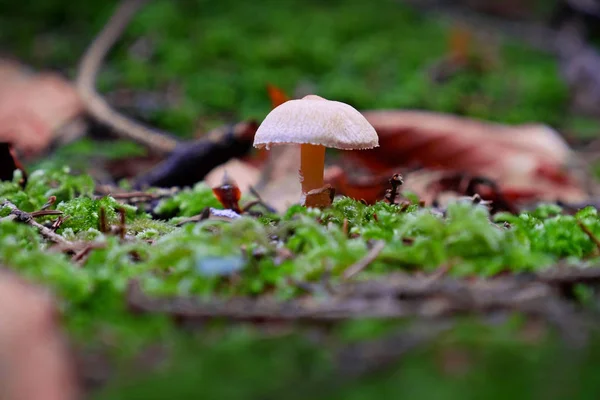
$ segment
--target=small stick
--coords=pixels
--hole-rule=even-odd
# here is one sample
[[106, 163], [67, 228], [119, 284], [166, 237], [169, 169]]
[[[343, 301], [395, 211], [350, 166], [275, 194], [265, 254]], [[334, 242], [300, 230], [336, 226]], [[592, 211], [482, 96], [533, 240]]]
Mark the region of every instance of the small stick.
[[126, 231], [126, 213], [124, 208], [120, 206], [119, 211], [120, 218], [119, 231], [119, 235], [121, 240], [124, 240]]
[[41, 209], [41, 210], [33, 212], [30, 213], [31, 217], [35, 218], [38, 217], [50, 215], [62, 215], [63, 213], [62, 211], [56, 210], [47, 210]]
[[69, 216], [63, 217], [64, 216], [59, 216], [52, 224], [50, 228], [51, 228], [52, 231], [56, 231], [64, 222], [66, 220], [70, 217]]
[[[268, 212], [272, 213], [276, 213], [276, 210], [271, 206], [265, 203], [264, 201], [258, 192], [253, 186], [249, 186], [249, 191], [258, 201], [259, 202], [255, 204], [259, 204], [266, 208]], [[246, 209], [250, 207], [248, 204], [245, 208]]]
[[105, 243], [90, 243], [85, 245], [82, 249], [77, 252], [72, 256], [71, 260], [75, 263], [81, 267], [85, 264], [92, 250], [97, 249], [105, 248]]
[[391, 184], [391, 189], [387, 189], [386, 192], [385, 199], [391, 204], [395, 204], [397, 198], [399, 194], [398, 191], [399, 185], [400, 187], [403, 183], [403, 178], [401, 174], [395, 173], [389, 180], [390, 186]]
[[55, 243], [70, 246], [74, 246], [71, 242], [61, 236], [45, 226], [35, 221], [30, 214], [19, 209], [11, 201], [5, 200], [0, 204], [0, 208], [7, 207], [11, 210], [10, 214], [15, 216], [18, 221], [25, 223], [37, 229], [43, 237]]
[[106, 25], [96, 37], [84, 54], [79, 66], [76, 82], [76, 88], [88, 112], [93, 118], [110, 127], [120, 136], [134, 140], [147, 146], [157, 153], [167, 154], [172, 152], [178, 145], [178, 141], [169, 134], [146, 126], [115, 111], [101, 96], [95, 89], [95, 80], [105, 57], [126, 28], [130, 21], [147, 0], [123, 0], [118, 6]]
[[105, 209], [104, 207], [100, 207], [99, 214], [99, 229], [101, 233], [105, 233], [108, 232], [108, 226], [107, 222]]
[[377, 241], [369, 251], [363, 258], [352, 265], [345, 270], [343, 274], [343, 279], [349, 279], [363, 270], [375, 260], [379, 255], [384, 248], [386, 243], [383, 241]]
[[349, 234], [349, 222], [347, 218], [344, 218], [342, 227], [342, 231], [345, 237], [346, 235], [346, 238]]
[[49, 200], [42, 206], [41, 210], [45, 210], [49, 207], [53, 205], [56, 201], [56, 196], [51, 196], [47, 199]]
[[598, 239], [595, 235], [582, 221], [578, 220], [577, 219], [577, 223], [582, 230], [592, 241], [597, 247], [600, 251], [600, 239]]

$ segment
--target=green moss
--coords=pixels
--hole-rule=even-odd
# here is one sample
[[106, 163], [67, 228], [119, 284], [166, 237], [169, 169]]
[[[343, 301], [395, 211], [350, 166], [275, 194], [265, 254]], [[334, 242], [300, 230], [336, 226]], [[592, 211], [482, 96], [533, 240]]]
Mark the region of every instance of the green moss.
[[[89, 178], [72, 176], [63, 171], [59, 174], [35, 171], [25, 191], [8, 192], [11, 197], [21, 194], [20, 203], [36, 209], [49, 193], [55, 193], [65, 199], [56, 206], [67, 218], [58, 231], [70, 240], [88, 240], [103, 244], [91, 250], [85, 265], [88, 283], [95, 287], [110, 287], [114, 296], [123, 291], [128, 279], [138, 278], [146, 289], [156, 294], [186, 294], [210, 295], [259, 294], [274, 289], [279, 296], [289, 297], [299, 292], [295, 282], [318, 281], [327, 273], [335, 280], [348, 267], [366, 255], [369, 240], [384, 240], [385, 246], [379, 257], [360, 275], [364, 278], [400, 269], [416, 269], [431, 270], [447, 264], [454, 275], [493, 275], [503, 271], [525, 271], [543, 268], [564, 257], [574, 261], [595, 257], [596, 246], [580, 227], [581, 222], [596, 235], [600, 234], [600, 221], [595, 208], [584, 209], [574, 216], [563, 215], [557, 205], [543, 205], [533, 211], [516, 215], [498, 214], [492, 222], [487, 208], [462, 202], [450, 204], [444, 216], [415, 204], [405, 208], [381, 202], [371, 206], [344, 197], [336, 199], [332, 207], [323, 211], [293, 206], [282, 216], [267, 214], [259, 218], [246, 216], [229, 222], [210, 219], [176, 228], [174, 222], [184, 217], [198, 214], [206, 207], [221, 207], [209, 188], [203, 182], [160, 201], [154, 211], [169, 221], [154, 220], [137, 208], [122, 204], [111, 197], [93, 199], [88, 193], [75, 197], [78, 192], [86, 193]], [[120, 207], [126, 209], [126, 231], [137, 239], [123, 244], [116, 237], [99, 233], [100, 208], [105, 210], [107, 225], [118, 225]], [[41, 251], [39, 240], [28, 244], [20, 258], [6, 253], [1, 260], [18, 268]], [[32, 230], [5, 220], [6, 225], [20, 229], [6, 235], [7, 240], [15, 235], [15, 246], [28, 239]], [[241, 278], [230, 281], [229, 276], [235, 272]], [[60, 262], [70, 264], [63, 255]], [[4, 183], [9, 189], [13, 183]], [[70, 279], [67, 273], [62, 279]]]
[[63, 212], [66, 217], [65, 222], [62, 223], [58, 231], [59, 233], [66, 229], [70, 229], [75, 233], [92, 229], [99, 229], [101, 208], [105, 212], [107, 227], [119, 224], [119, 209], [124, 209], [127, 223], [131, 222], [137, 214], [137, 208], [117, 202], [114, 198], [108, 196], [98, 199], [81, 196], [58, 204], [56, 209]]
[[206, 207], [209, 207], [221, 209], [223, 207], [213, 194], [212, 189], [203, 182], [199, 182], [192, 188], [186, 188], [179, 192], [173, 197], [162, 199], [153, 210], [158, 215], [169, 217], [177, 216], [182, 217], [188, 217], [200, 214]]
[[152, 240], [171, 232], [175, 229], [172, 225], [161, 221], [143, 218], [138, 218], [126, 224], [128, 234], [134, 235], [141, 239]]
[[[99, 87], [104, 91], [125, 87], [161, 92], [169, 84], [177, 84], [183, 94], [176, 102], [163, 109], [146, 110], [148, 122], [184, 136], [192, 135], [200, 117], [207, 128], [235, 119], [255, 118], [262, 119], [271, 108], [265, 90], [266, 83], [273, 83], [291, 94], [299, 83], [310, 83], [318, 94], [353, 104], [358, 108], [425, 108], [508, 122], [541, 121], [555, 125], [565, 124], [566, 87], [559, 78], [555, 61], [551, 56], [533, 51], [520, 43], [502, 42], [487, 51], [498, 54], [499, 61], [487, 72], [462, 71], [444, 84], [432, 83], [427, 74], [428, 67], [448, 54], [448, 41], [452, 27], [448, 22], [426, 17], [393, 0], [380, 0], [375, 7], [358, 0], [326, 2], [289, 0], [256, 4], [242, 4], [234, 0], [226, 0], [217, 6], [205, 0], [179, 3], [162, 0], [147, 4], [134, 19], [102, 70]], [[60, 2], [49, 2], [42, 13], [34, 7], [21, 4], [0, 16], [0, 24], [5, 28], [0, 35], [0, 43], [22, 58], [41, 65], [75, 65], [92, 38], [105, 22], [116, 2], [91, 1], [84, 7], [66, 7]], [[150, 50], [146, 56], [132, 49], [132, 45], [141, 38], [147, 42]], [[41, 42], [52, 51], [35, 51], [34, 42]]]
[[[35, 229], [9, 219], [0, 220], [0, 262], [34, 280], [53, 289], [59, 298], [66, 326], [77, 342], [92, 346], [109, 338], [125, 345], [111, 348], [110, 353], [117, 358], [128, 358], [157, 340], [179, 346], [186, 340], [166, 318], [159, 316], [136, 317], [126, 311], [125, 294], [128, 283], [134, 278], [152, 295], [187, 294], [209, 299], [219, 296], [272, 294], [282, 299], [300, 295], [299, 282], [319, 282], [326, 276], [335, 283], [344, 270], [367, 254], [369, 240], [383, 240], [386, 244], [379, 256], [356, 279], [364, 279], [399, 270], [431, 270], [443, 265], [450, 265], [450, 274], [488, 276], [504, 271], [527, 271], [541, 269], [561, 259], [577, 264], [588, 263], [597, 258], [596, 246], [578, 224], [584, 224], [593, 234], [600, 235], [600, 220], [596, 208], [588, 207], [574, 215], [564, 215], [560, 207], [549, 204], [519, 215], [498, 214], [492, 220], [486, 208], [464, 202], [451, 203], [444, 214], [414, 205], [404, 208], [382, 202], [369, 206], [347, 198], [337, 198], [331, 208], [320, 210], [293, 206], [282, 215], [266, 214], [259, 218], [245, 216], [229, 221], [210, 219], [177, 227], [173, 222], [185, 216], [195, 214], [208, 206], [219, 207], [209, 187], [199, 184], [161, 202], [157, 208], [170, 213], [171, 220], [154, 220], [134, 207], [122, 205], [112, 197], [93, 199], [87, 187], [88, 178], [74, 177], [64, 171], [60, 174], [35, 172], [32, 186], [21, 191], [11, 183], [3, 183], [14, 200], [17, 193], [21, 203], [36, 209], [47, 193], [58, 193], [63, 200], [57, 206], [68, 218], [59, 232], [72, 241], [87, 240], [92, 247], [87, 256], [76, 264], [65, 254], [50, 250]], [[396, 325], [361, 322], [340, 335], [346, 340], [355, 341], [390, 332]], [[126, 207], [126, 231], [131, 237], [125, 241], [110, 233], [102, 234], [98, 229], [100, 207], [104, 207], [109, 224], [118, 224], [117, 208]], [[193, 367], [181, 377], [182, 393], [196, 388], [188, 382], [196, 382]], [[251, 337], [237, 350], [240, 357], [250, 356], [258, 341]], [[223, 334], [215, 333], [219, 340], [215, 346], [228, 346]], [[185, 369], [184, 356], [174, 355], [177, 366]], [[190, 362], [204, 362], [212, 357], [204, 353]], [[578, 295], [584, 300], [591, 294], [579, 289]], [[471, 340], [470, 346], [477, 348], [479, 342]], [[56, 218], [48, 215], [42, 222]], [[220, 349], [214, 352], [225, 358]], [[310, 365], [317, 366], [311, 357]]]
[[7, 199], [24, 211], [30, 212], [38, 210], [46, 203], [51, 196], [55, 196], [57, 204], [61, 202], [70, 200], [80, 195], [87, 196], [91, 196], [94, 188], [94, 184], [91, 178], [86, 175], [74, 175], [70, 174], [70, 168], [63, 167], [58, 169], [42, 170], [35, 170], [29, 176], [25, 188], [21, 188], [18, 183], [20, 179], [20, 174], [16, 173], [12, 182], [0, 182], [0, 199]]
[[53, 288], [63, 301], [62, 304], [67, 307], [80, 304], [88, 299], [92, 289], [92, 282], [88, 272], [70, 263], [67, 257], [59, 253], [46, 250], [36, 230], [28, 226], [10, 221], [0, 221], [0, 263], [15, 269], [20, 273], [36, 282]]

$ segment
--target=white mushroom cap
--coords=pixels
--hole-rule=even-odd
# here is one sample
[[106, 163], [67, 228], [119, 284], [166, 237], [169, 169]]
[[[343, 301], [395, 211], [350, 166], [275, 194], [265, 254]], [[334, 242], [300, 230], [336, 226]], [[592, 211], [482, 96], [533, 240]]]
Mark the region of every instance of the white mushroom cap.
[[336, 101], [331, 101], [315, 95], [308, 95], [301, 99], [287, 101], [271, 111], [259, 127], [254, 137], [254, 146], [258, 148], [267, 147], [277, 144], [307, 144], [322, 145], [326, 147], [348, 150], [359, 149], [368, 149], [380, 146], [378, 136], [375, 130], [359, 111], [347, 104]]

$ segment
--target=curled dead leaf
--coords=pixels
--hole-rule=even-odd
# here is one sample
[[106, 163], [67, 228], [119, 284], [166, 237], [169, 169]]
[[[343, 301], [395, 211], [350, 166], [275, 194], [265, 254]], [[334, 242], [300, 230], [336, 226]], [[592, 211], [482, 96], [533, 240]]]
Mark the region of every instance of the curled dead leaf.
[[0, 61], [0, 141], [11, 143], [20, 152], [28, 156], [34, 155], [44, 150], [54, 138], [54, 134], [64, 125], [83, 112], [83, 105], [73, 86], [67, 81], [55, 74], [48, 73], [34, 74], [26, 70], [18, 63]]
[[569, 174], [567, 167], [573, 154], [569, 147], [556, 131], [544, 125], [536, 124], [509, 126], [449, 115], [423, 111], [404, 111], [385, 110], [381, 111], [367, 111], [363, 113], [378, 132], [380, 143], [379, 148], [358, 152], [345, 152], [344, 157], [359, 161], [374, 173], [397, 167], [421, 167], [426, 169], [459, 172], [486, 177], [497, 182], [502, 191], [509, 193], [516, 198], [547, 200], [580, 201], [588, 196], [573, 176]]
[[0, 398], [10, 400], [32, 399], [57, 400], [73, 400], [79, 398], [72, 358], [68, 353], [66, 344], [58, 327], [55, 308], [51, 299], [46, 292], [31, 285], [6, 270], [0, 270]]

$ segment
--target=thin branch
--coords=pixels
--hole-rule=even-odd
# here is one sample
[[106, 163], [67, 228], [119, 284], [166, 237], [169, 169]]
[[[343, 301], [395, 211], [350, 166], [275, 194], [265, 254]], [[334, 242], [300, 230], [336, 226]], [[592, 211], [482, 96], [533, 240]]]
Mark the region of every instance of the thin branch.
[[63, 213], [62, 211], [58, 210], [47, 210], [41, 209], [41, 210], [30, 213], [31, 217], [35, 218], [38, 217], [52, 215], [62, 215]]
[[[326, 301], [316, 301], [311, 297], [281, 302], [269, 297], [255, 299], [246, 297], [220, 298], [203, 301], [193, 296], [153, 297], [146, 295], [137, 281], [130, 282], [127, 294], [127, 304], [131, 311], [139, 313], [154, 313], [165, 314], [182, 321], [200, 321], [216, 318], [234, 321], [299, 322], [314, 324], [329, 324], [348, 319], [367, 318], [401, 319], [411, 317], [420, 317], [429, 319], [450, 317], [458, 315], [489, 315], [500, 311], [511, 312], [517, 311], [530, 316], [538, 316], [557, 326], [565, 334], [579, 341], [587, 323], [591, 322], [591, 315], [584, 318], [578, 313], [548, 285], [537, 282], [522, 284], [515, 280], [482, 282], [476, 285], [443, 278], [435, 283], [426, 283], [421, 279], [409, 278], [406, 283], [415, 284], [422, 283], [421, 288], [408, 285], [402, 290], [397, 285], [398, 281], [363, 282], [360, 286], [369, 285], [369, 290], [343, 290], [347, 284], [342, 284], [336, 295], [328, 297]], [[411, 289], [420, 292], [410, 294]]]
[[590, 229], [590, 228], [585, 225], [582, 221], [578, 220], [577, 219], [577, 223], [582, 230], [590, 239], [596, 246], [600, 251], [600, 240]]
[[50, 229], [39, 223], [34, 220], [31, 214], [23, 211], [17, 208], [14, 204], [7, 200], [5, 200], [0, 204], [0, 208], [6, 207], [10, 209], [10, 215], [15, 216], [18, 221], [25, 223], [37, 229], [44, 238], [51, 241], [62, 245], [73, 246], [73, 243], [64, 238]]
[[178, 142], [166, 132], [162, 132], [143, 125], [138, 122], [124, 116], [111, 108], [108, 104], [97, 92], [95, 88], [95, 81], [104, 58], [121, 35], [135, 14], [147, 0], [124, 0], [116, 10], [106, 25], [93, 41], [85, 53], [80, 63], [76, 85], [79, 93], [90, 115], [95, 119], [108, 126], [121, 136], [134, 140], [147, 146], [153, 150], [162, 153], [171, 153], [176, 147]]
[[352, 265], [345, 270], [343, 276], [344, 279], [349, 279], [363, 270], [371, 264], [379, 255], [386, 245], [385, 241], [377, 241], [373, 246], [363, 258]]

